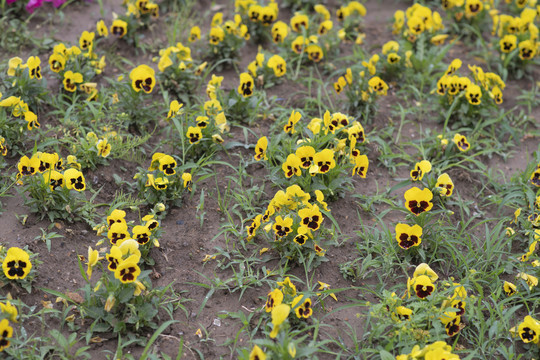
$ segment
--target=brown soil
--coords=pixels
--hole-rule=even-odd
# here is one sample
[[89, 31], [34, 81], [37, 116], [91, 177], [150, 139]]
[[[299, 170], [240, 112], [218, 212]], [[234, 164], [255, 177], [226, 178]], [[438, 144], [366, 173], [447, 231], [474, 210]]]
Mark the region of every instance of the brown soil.
[[[176, 322], [155, 342], [155, 349], [176, 357], [180, 338], [184, 339], [186, 359], [198, 359], [197, 348], [207, 359], [234, 358], [236, 354], [233, 348], [217, 346], [236, 336], [241, 324], [222, 317], [219, 327], [214, 320], [229, 312], [250, 312], [264, 305], [264, 299], [269, 289], [252, 287], [239, 298], [239, 293], [221, 289], [213, 293], [200, 313], [199, 308], [209, 290], [189, 283], [209, 283], [207, 279], [230, 279], [233, 272], [219, 269], [220, 258], [202, 263], [205, 254], [215, 254], [215, 247], [228, 248], [223, 236], [217, 236], [224, 219], [217, 202], [216, 179], [211, 178], [197, 185], [196, 190], [180, 209], [172, 209], [161, 225], [164, 232], [160, 248], [151, 251], [156, 263], [154, 270], [154, 287], [170, 284], [179, 296], [190, 300], [184, 303], [188, 314], [178, 309], [174, 314]], [[93, 246], [100, 238], [84, 223], [68, 224], [59, 223], [52, 229], [64, 237], [53, 240], [50, 253], [39, 237], [42, 229], [46, 229], [51, 224], [30, 214], [24, 226], [17, 217], [29, 213], [20, 195], [14, 193], [14, 197], [2, 198], [5, 210], [0, 218], [0, 243], [6, 246], [29, 246], [30, 250], [39, 254], [42, 262], [32, 294], [5, 287], [0, 292], [4, 296], [9, 292], [29, 305], [41, 306], [41, 300], [55, 300], [41, 288], [65, 292], [77, 292], [83, 282], [79, 273], [77, 255], [86, 255], [88, 246]], [[362, 242], [357, 210], [364, 224], [375, 225], [375, 218], [361, 211], [356, 198], [348, 196], [328, 205], [341, 230], [339, 238], [341, 245], [332, 247], [328, 254], [329, 261], [316, 268], [313, 278], [331, 284], [333, 288], [346, 289], [337, 294], [339, 301], [327, 300], [326, 313], [317, 314], [334, 327], [329, 336], [344, 336], [342, 322], [347, 321], [360, 335], [363, 331], [363, 316], [367, 308], [359, 307], [337, 310], [351, 301], [374, 300], [370, 293], [358, 290], [358, 286], [368, 286], [379, 282], [376, 276], [354, 283], [345, 279], [340, 272], [339, 265], [356, 257], [356, 242]], [[100, 17], [98, 1], [74, 3], [64, 10], [64, 21], [54, 20], [55, 39], [76, 44], [82, 30], [92, 30]], [[366, 48], [377, 52], [380, 45], [393, 37], [387, 25], [395, 10], [408, 7], [410, 2], [384, 2], [371, 0], [366, 3], [368, 14], [365, 20]], [[355, 178], [353, 194], [373, 194], [382, 192], [408, 177], [408, 169], [401, 166], [396, 174], [392, 174], [376, 159], [377, 147], [373, 143], [370, 147], [370, 167], [367, 179]], [[87, 175], [95, 189], [104, 186], [99, 202], [111, 202], [116, 189], [111, 173], [115, 173], [128, 180], [136, 165], [115, 160], [107, 167], [101, 167]], [[489, 159], [489, 167], [503, 170], [508, 176], [523, 169], [537, 148], [538, 139], [531, 139], [520, 144], [509, 164], [498, 158]], [[366, 127], [367, 132], [385, 127], [394, 118], [389, 108], [398, 101], [392, 93], [382, 100], [380, 110], [372, 124]], [[296, 84], [286, 80], [282, 85], [268, 90], [268, 94], [284, 97], [289, 105], [303, 107], [302, 97], [288, 97], [298, 90]], [[413, 119], [403, 130], [402, 138], [417, 139], [421, 137], [421, 126], [441, 127], [428, 119]], [[464, 198], [474, 198], [476, 193], [473, 185], [481, 181], [452, 173], [458, 190]], [[91, 345], [91, 352], [97, 358], [103, 358], [104, 350], [115, 351], [118, 338], [113, 334], [101, 335], [105, 341]], [[531, 88], [529, 84], [525, 80], [510, 83], [505, 95], [509, 109], [515, 104], [513, 100], [523, 88]], [[257, 52], [257, 47], [249, 42], [242, 52], [239, 68], [243, 69], [254, 59]], [[156, 54], [136, 55], [132, 50], [120, 48], [121, 54], [138, 64], [149, 63]], [[166, 43], [165, 20], [168, 14], [162, 14], [151, 34]], [[103, 2], [106, 18], [110, 19], [112, 12], [120, 13], [124, 11], [119, 0]], [[229, 167], [223, 166], [215, 169], [219, 175], [217, 185], [223, 192], [227, 185], [226, 176], [233, 173]], [[267, 172], [262, 167], [250, 166], [246, 170], [260, 186]], [[236, 72], [230, 69], [219, 74], [225, 76], [224, 88], [235, 88], [237, 81]], [[203, 225], [196, 210], [202, 189], [206, 192]], [[238, 162], [236, 155], [251, 156], [249, 151], [235, 149], [233, 156], [219, 155], [222, 159], [233, 163]], [[266, 134], [272, 122], [267, 119], [256, 124], [254, 131], [258, 134]], [[469, 49], [462, 43], [449, 54], [449, 58], [465, 55]], [[276, 189], [266, 185], [261, 207], [265, 205]], [[200, 1], [197, 7], [204, 15], [210, 7], [210, 1]], [[293, 268], [290, 273], [305, 281], [305, 275], [302, 268]], [[194, 334], [200, 328], [204, 328], [209, 335], [205, 342]], [[243, 141], [242, 129], [233, 129], [234, 140]], [[44, 32], [38, 18], [33, 21], [36, 32]], [[390, 194], [401, 201], [405, 188]], [[142, 347], [129, 347], [134, 357], [142, 352]], [[387, 219], [391, 223], [401, 216], [390, 212]], [[291, 14], [284, 10], [279, 16], [286, 20]], [[241, 336], [238, 346], [242, 346], [246, 340]], [[390, 285], [397, 280], [385, 277]], [[257, 140], [253, 135], [248, 142], [253, 143]], [[58, 309], [63, 305], [55, 302], [54, 307]], [[536, 109], [534, 114], [538, 118], [540, 109]], [[129, 171], [120, 171], [120, 164]], [[351, 50], [343, 47], [343, 54]], [[22, 52], [32, 53], [31, 48]], [[375, 205], [382, 210], [385, 206]], [[53, 27], [45, 27], [46, 32]]]

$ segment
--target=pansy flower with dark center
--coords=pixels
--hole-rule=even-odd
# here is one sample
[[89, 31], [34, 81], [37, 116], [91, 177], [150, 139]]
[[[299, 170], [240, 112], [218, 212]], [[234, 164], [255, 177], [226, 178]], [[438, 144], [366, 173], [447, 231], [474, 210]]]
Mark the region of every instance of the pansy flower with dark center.
[[175, 174], [175, 167], [177, 166], [177, 162], [176, 161], [172, 156], [168, 155], [165, 155], [159, 158], [159, 170], [161, 170], [166, 175], [170, 176]]
[[255, 160], [259, 161], [265, 159], [263, 160], [268, 160], [266, 153], [267, 148], [268, 144], [268, 140], [266, 136], [262, 136], [258, 141], [255, 147], [255, 154], [254, 156]]
[[271, 312], [274, 308], [282, 303], [284, 296], [281, 290], [277, 289], [272, 290], [269, 294], [268, 292], [267, 299], [265, 305], [265, 311], [267, 312]]
[[248, 241], [252, 239], [255, 235], [258, 228], [260, 227], [263, 214], [259, 214], [253, 219], [251, 224], [247, 227], [247, 232], [248, 236], [247, 239]]
[[128, 25], [127, 22], [120, 19], [115, 19], [117, 20], [114, 20], [110, 28], [111, 33], [119, 38], [120, 38], [124, 37], [127, 33], [127, 29]]
[[481, 104], [482, 91], [481, 90], [480, 86], [479, 86], [475, 84], [470, 84], [466, 92], [466, 97], [470, 104], [474, 105], [478, 105]]
[[99, 20], [96, 24], [96, 29], [99, 36], [104, 37], [108, 37], [109, 33], [108, 29], [104, 21], [105, 20]]
[[5, 138], [0, 136], [0, 155], [2, 156], [6, 156], [8, 148], [5, 141]]
[[316, 153], [315, 149], [311, 146], [302, 146], [297, 149], [295, 153], [298, 158], [299, 158], [301, 163], [300, 167], [304, 168], [302, 169], [307, 169], [312, 165], [315, 153]]
[[[306, 242], [308, 238], [309, 237], [305, 234], [299, 234], [301, 233], [297, 234], [293, 240], [296, 243], [301, 246], [303, 246]], [[303, 228], [298, 228], [301, 229], [305, 229]]]
[[299, 176], [302, 174], [301, 167], [301, 162], [297, 155], [295, 154], [289, 154], [286, 160], [282, 165], [282, 170], [283, 170], [286, 177], [289, 178], [293, 176]]
[[500, 104], [499, 105], [503, 103], [503, 94], [501, 90], [498, 86], [494, 86], [491, 91], [490, 94], [493, 98], [496, 104]]
[[470, 145], [468, 142], [466, 137], [458, 133], [457, 132], [454, 136], [453, 141], [456, 145], [460, 151], [465, 152], [469, 150], [470, 149]]
[[273, 216], [276, 210], [274, 206], [271, 203], [267, 208], [261, 219], [262, 222], [265, 223], [269, 221], [271, 217], [272, 216]]
[[333, 84], [334, 86], [334, 88], [337, 94], [340, 94], [345, 87], [346, 87], [347, 83], [346, 79], [342, 76], [340, 76], [337, 81]]
[[302, 53], [304, 46], [306, 43], [306, 41], [304, 37], [300, 35], [301, 36], [297, 36], [295, 40], [293, 40], [291, 44], [291, 48], [295, 53], [300, 54]]
[[367, 156], [368, 155], [359, 155], [358, 153], [358, 155], [354, 157], [354, 163], [355, 165], [352, 172], [353, 177], [356, 174], [362, 178], [366, 178], [367, 173], [369, 166], [369, 160]]
[[455, 316], [454, 318], [449, 321], [445, 324], [445, 329], [448, 336], [451, 337], [455, 336], [461, 329], [462, 327], [461, 320], [461, 316]]
[[30, 272], [32, 268], [32, 264], [30, 261], [30, 257], [28, 253], [24, 250], [16, 247], [9, 248], [2, 264], [2, 266], [5, 276], [9, 279], [13, 280], [24, 279]]
[[319, 209], [318, 205], [311, 205], [313, 206], [303, 208], [303, 209], [299, 210], [298, 214], [302, 220], [301, 221], [302, 226], [306, 227], [312, 231], [318, 230], [321, 224], [324, 219]]
[[112, 245], [115, 245], [120, 241], [131, 238], [131, 236], [128, 231], [126, 222], [114, 222], [109, 228], [107, 236], [110, 241]]
[[434, 285], [429, 277], [425, 275], [421, 275], [419, 276], [414, 278], [412, 283], [413, 289], [415, 293], [420, 299], [424, 299], [428, 296], [432, 294], [435, 289], [435, 285]]
[[283, 43], [288, 34], [288, 28], [287, 24], [281, 21], [277, 21], [272, 27], [271, 34], [272, 32], [272, 40], [276, 43]]
[[394, 53], [389, 53], [387, 57], [387, 62], [390, 64], [396, 64], [400, 61], [401, 57], [398, 54]]
[[507, 296], [511, 296], [517, 293], [517, 289], [516, 285], [507, 281], [505, 281], [503, 285], [503, 289]]
[[414, 35], [419, 35], [425, 31], [426, 27], [424, 22], [422, 18], [418, 16], [414, 16], [410, 18], [409, 18], [407, 22], [408, 28], [410, 32]]
[[40, 68], [41, 61], [39, 57], [35, 56], [32, 56], [27, 59], [26, 67], [27, 65], [29, 72], [29, 76], [31, 79], [35, 78], [40, 79], [42, 78], [41, 71], [41, 66]]
[[37, 172], [40, 165], [40, 161], [38, 157], [34, 155], [32, 158], [28, 158], [27, 156], [23, 156], [18, 163], [18, 167], [19, 173], [20, 174], [24, 176], [27, 176], [35, 174]]
[[37, 116], [34, 112], [30, 111], [26, 111], [24, 114], [25, 121], [27, 122], [27, 129], [31, 131], [32, 130], [35, 128], [39, 128], [40, 126], [40, 122], [39, 124]]
[[514, 50], [517, 46], [517, 37], [514, 35], [508, 34], [510, 35], [505, 35], [499, 42], [501, 52], [505, 53], [509, 53]]
[[326, 252], [326, 250], [321, 247], [317, 244], [314, 245], [314, 249], [315, 251], [317, 256], [324, 256]]
[[334, 153], [331, 149], [325, 149], [316, 153], [314, 156], [314, 163], [317, 167], [317, 173], [325, 174], [326, 173], [335, 167], [336, 163], [335, 164]]
[[10, 338], [12, 338], [13, 334], [13, 329], [9, 324], [9, 320], [7, 319], [2, 319], [0, 322], [0, 352], [1, 352], [8, 347], [9, 347], [10, 343]]
[[268, 26], [273, 23], [276, 19], [278, 14], [277, 13], [277, 7], [278, 6], [274, 7], [270, 5], [268, 6], [262, 7], [261, 10], [259, 18], [260, 22], [265, 26]]
[[212, 45], [217, 45], [223, 41], [225, 36], [225, 32], [224, 31], [221, 27], [212, 27], [209, 34], [209, 43]]
[[208, 122], [209, 118], [206, 116], [197, 116], [195, 120], [198, 127], [202, 129], [206, 128], [208, 126]]
[[310, 28], [309, 27], [309, 19], [307, 15], [303, 14], [296, 14], [291, 18], [290, 23], [292, 29], [296, 32], [302, 32], [302, 27], [306, 29]]
[[423, 160], [417, 163], [416, 163], [414, 168], [410, 173], [411, 178], [413, 181], [417, 181], [422, 180], [423, 176], [427, 173], [430, 172], [432, 167], [430, 162], [427, 160]]
[[435, 186], [439, 190], [439, 194], [442, 196], [448, 197], [452, 195], [454, 187], [453, 181], [447, 173], [443, 173], [438, 177], [437, 182]]
[[275, 77], [281, 77], [286, 74], [286, 62], [281, 56], [277, 55], [274, 55], [268, 59], [267, 66], [273, 69]]
[[284, 127], [283, 130], [287, 133], [293, 134], [296, 132], [294, 127], [297, 122], [301, 119], [302, 115], [300, 112], [296, 111], [293, 109], [287, 123]]
[[528, 315], [525, 317], [523, 322], [519, 324], [518, 329], [518, 333], [520, 337], [524, 343], [531, 343], [540, 344], [540, 322]]
[[159, 225], [159, 221], [153, 218], [153, 215], [148, 215], [142, 218], [142, 220], [146, 222], [145, 225], [150, 231], [152, 231], [158, 228], [160, 224]]
[[405, 198], [405, 206], [414, 214], [418, 216], [422, 213], [429, 211], [433, 207], [433, 203], [431, 203], [433, 196], [432, 192], [427, 188], [421, 190], [417, 187], [413, 187], [405, 192], [404, 196]]
[[193, 26], [190, 31], [190, 33], [188, 41], [190, 42], [194, 42], [200, 39], [201, 37], [201, 30], [199, 26]]
[[[109, 228], [115, 223], [126, 223], [125, 216], [126, 216], [126, 212], [122, 210], [118, 209], [114, 209], [109, 216], [106, 217], [107, 224]], [[127, 225], [126, 228], [127, 230]]]
[[119, 263], [118, 267], [115, 271], [115, 277], [123, 283], [131, 283], [135, 281], [140, 274], [142, 272], [137, 264], [138, 260], [137, 255], [133, 255]]
[[322, 60], [324, 56], [322, 48], [319, 45], [315, 44], [311, 44], [307, 46], [306, 51], [308, 55], [309, 60], [310, 60], [317, 63], [318, 62]]
[[443, 96], [441, 95], [445, 95], [447, 90], [449, 86], [449, 77], [446, 75], [444, 75], [438, 80], [437, 85], [437, 94]]
[[66, 59], [64, 55], [59, 53], [53, 53], [49, 58], [49, 65], [52, 71], [57, 73], [65, 69]]
[[157, 177], [159, 178], [155, 178], [153, 183], [152, 186], [157, 190], [165, 190], [168, 186], [169, 182], [168, 178], [164, 177]]
[[370, 90], [371, 92], [375, 92], [379, 95], [386, 96], [387, 94], [388, 86], [384, 80], [383, 80], [377, 76], [373, 76], [368, 82], [369, 87], [370, 85]]
[[261, 6], [257, 4], [254, 4], [250, 6], [248, 10], [248, 15], [249, 19], [253, 22], [258, 22], [259, 20], [262, 9], [262, 7]]
[[329, 32], [333, 27], [333, 22], [330, 20], [324, 20], [319, 26], [318, 31], [318, 35], [323, 35]]
[[422, 232], [422, 228], [418, 225], [408, 226], [410, 225], [398, 223], [395, 228], [396, 234], [396, 239], [400, 247], [406, 250], [414, 246], [420, 245], [421, 241]]
[[73, 169], [69, 169], [64, 172], [64, 178], [66, 182], [66, 186], [69, 190], [73, 189], [80, 192], [85, 190], [86, 188], [85, 179], [82, 173], [82, 172], [72, 168]]
[[105, 158], [110, 154], [112, 147], [110, 143], [108, 142], [107, 138], [102, 138], [104, 139], [100, 139], [96, 144], [96, 147], [98, 151], [98, 156]]
[[249, 97], [253, 95], [254, 87], [254, 81], [252, 77], [249, 73], [241, 73], [240, 76], [240, 83], [238, 87], [238, 93], [242, 95], [244, 98]]
[[91, 49], [93, 45], [93, 41], [95, 37], [95, 33], [93, 32], [83, 31], [79, 39], [79, 46], [81, 50], [84, 50]]
[[155, 78], [155, 71], [148, 66], [143, 64], [135, 68], [131, 71], [129, 76], [132, 81], [132, 88], [138, 93], [141, 89], [146, 93], [151, 93], [156, 83]]
[[148, 243], [150, 239], [151, 233], [151, 232], [146, 226], [140, 225], [138, 225], [133, 227], [132, 231], [132, 235], [135, 240], [141, 245], [144, 245]]
[[273, 230], [274, 230], [276, 237], [276, 239], [280, 239], [287, 235], [292, 231], [293, 219], [287, 216], [284, 220], [280, 215], [275, 218], [275, 222], [273, 226]]
[[[299, 318], [309, 318], [313, 313], [311, 306], [312, 304], [311, 300], [303, 295], [300, 295], [293, 299], [291, 305], [295, 310], [296, 316]], [[303, 300], [303, 301], [299, 306], [298, 304]]]
[[201, 128], [200, 128], [196, 126], [189, 126], [185, 136], [189, 139], [190, 144], [195, 144], [199, 142], [202, 138], [202, 133]]
[[135, 4], [138, 11], [139, 10], [141, 14], [146, 14], [150, 13], [150, 9], [148, 8], [149, 2], [148, 0], [137, 0]]
[[449, 76], [448, 81], [448, 94], [454, 96], [458, 94], [459, 92], [459, 77], [455, 75], [451, 76]]
[[38, 168], [38, 172], [42, 173], [49, 170], [54, 168], [59, 158], [58, 154], [56, 153], [52, 153], [54, 154], [44, 152], [42, 153], [37, 153], [39, 161], [40, 159], [40, 164]]
[[530, 40], [521, 41], [519, 44], [519, 56], [521, 60], [530, 60], [534, 58], [537, 52], [537, 43], [529, 39]]
[[413, 312], [412, 309], [407, 308], [403, 306], [398, 306], [396, 309], [396, 313], [399, 319], [402, 320], [409, 320]]
[[540, 187], [540, 168], [536, 168], [534, 172], [531, 175], [530, 180], [533, 185], [537, 187]]
[[65, 186], [64, 185], [64, 176], [59, 172], [55, 170], [48, 170], [50, 171], [46, 171], [43, 175], [44, 181], [48, 183], [50, 188], [53, 192], [56, 188]]
[[481, 0], [467, 0], [465, 6], [465, 13], [467, 18], [470, 18], [477, 15], [478, 14], [483, 10], [483, 4]]
[[116, 271], [117, 268], [119, 264], [122, 260], [122, 252], [119, 247], [115, 245], [111, 247], [110, 252], [111, 253], [107, 253], [105, 257], [108, 262], [108, 269], [113, 272]]
[[66, 72], [65, 71], [63, 80], [64, 88], [65, 90], [71, 92], [75, 92], [77, 88], [77, 84], [78, 84], [83, 82], [83, 78], [82, 74], [78, 73], [75, 73], [70, 70]]

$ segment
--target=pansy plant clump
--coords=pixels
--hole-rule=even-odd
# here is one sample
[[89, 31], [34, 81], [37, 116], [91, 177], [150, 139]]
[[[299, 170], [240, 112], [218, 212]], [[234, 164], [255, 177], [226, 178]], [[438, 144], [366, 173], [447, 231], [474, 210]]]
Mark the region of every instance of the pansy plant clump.
[[240, 49], [245, 45], [245, 41], [251, 38], [247, 25], [243, 22], [241, 14], [235, 14], [233, 20], [228, 20], [224, 21], [222, 12], [218, 12], [213, 15], [210, 29], [207, 35], [208, 43], [208, 51], [207, 56], [214, 60], [216, 62], [220, 62], [221, 66], [218, 66], [218, 70], [226, 64], [232, 64], [238, 57]]
[[452, 23], [452, 31], [457, 34], [471, 36], [475, 36], [481, 33], [487, 24], [488, 14], [492, 8], [493, 2], [488, 0], [444, 0], [442, 4], [443, 9], [446, 11], [447, 17]]
[[299, 354], [305, 353], [311, 349], [313, 345], [308, 345], [304, 336], [312, 327], [309, 325], [311, 316], [313, 315], [313, 308], [317, 300], [312, 300], [310, 296], [311, 292], [304, 292], [298, 291], [296, 286], [288, 276], [281, 281], [277, 281], [274, 289], [268, 293], [265, 304], [262, 308], [266, 314], [268, 328], [265, 332], [269, 338], [255, 340], [253, 346], [247, 349], [243, 349], [240, 359], [269, 359], [282, 354], [286, 354], [288, 358], [295, 358]]
[[277, 54], [273, 54], [259, 50], [255, 60], [248, 65], [248, 72], [259, 86], [263, 86], [265, 88], [269, 88], [280, 83], [282, 78], [286, 77], [287, 71], [287, 62], [283, 57]]
[[461, 59], [454, 59], [450, 64], [442, 77], [438, 80], [436, 89], [434, 90], [440, 97], [440, 103], [442, 108], [446, 110], [454, 109], [449, 120], [451, 124], [455, 123], [466, 125], [487, 118], [492, 115], [492, 110], [497, 110], [498, 106], [503, 103], [503, 89], [507, 86], [498, 74], [491, 72], [484, 72], [481, 67], [474, 65], [468, 65], [472, 77], [458, 75], [458, 71], [462, 65]]
[[527, 7], [522, 10], [519, 16], [513, 16], [496, 12], [492, 13], [493, 28], [492, 33], [494, 35], [494, 46], [499, 50], [502, 67], [506, 68], [512, 75], [519, 79], [523, 76], [528, 65], [534, 62], [534, 60], [538, 55], [538, 44], [539, 30], [535, 22], [539, 17], [536, 9]]
[[0, 132], [2, 135], [2, 156], [10, 154], [14, 154], [18, 151], [24, 151], [25, 147], [24, 142], [29, 139], [34, 139], [41, 125], [36, 114], [30, 110], [28, 104], [20, 97], [13, 96], [3, 97], [0, 92]]
[[[421, 263], [416, 267], [412, 278], [407, 278], [407, 289], [403, 297], [399, 297], [395, 292], [383, 291], [380, 302], [370, 305], [369, 315], [374, 321], [370, 322], [370, 329], [378, 339], [384, 339], [384, 344], [399, 344], [396, 350], [403, 353], [411, 350], [411, 344], [426, 343], [433, 339], [447, 339], [455, 336], [466, 326], [462, 320], [466, 313], [466, 306], [469, 301], [469, 297], [465, 285], [450, 281], [441, 282], [438, 275], [426, 263]], [[411, 355], [416, 352], [415, 359], [420, 357], [419, 346], [414, 346]], [[404, 355], [400, 355], [405, 359], [409, 358]]]
[[[321, 191], [325, 197], [335, 197], [344, 192], [347, 186], [352, 180], [352, 176], [357, 175], [361, 178], [366, 178], [369, 165], [369, 160], [365, 152], [366, 136], [362, 125], [345, 114], [325, 112], [322, 118], [312, 118], [307, 126], [301, 123], [302, 114], [293, 109], [291, 113], [283, 127], [283, 131], [269, 142], [257, 144], [255, 151], [255, 160], [263, 160], [272, 170], [272, 175], [277, 183], [284, 185], [294, 183], [298, 185], [307, 192], [311, 193], [315, 190]], [[351, 170], [351, 176], [344, 175]]]
[[159, 57], [153, 59], [158, 62], [158, 78], [168, 92], [185, 102], [193, 102], [195, 93], [200, 85], [202, 76], [207, 64], [206, 62], [198, 62], [193, 60], [190, 47], [183, 45], [180, 41], [174, 46], [170, 46], [159, 51]]
[[220, 102], [217, 98], [216, 92], [221, 93], [219, 88], [224, 77], [217, 77], [213, 75], [207, 86], [207, 93], [212, 99], [198, 106], [191, 110], [185, 110], [182, 103], [177, 100], [172, 100], [169, 105], [169, 110], [165, 121], [168, 125], [172, 143], [175, 149], [181, 152], [181, 157], [184, 162], [189, 160], [196, 161], [202, 158], [211, 156], [222, 147], [224, 140], [223, 135], [229, 131], [230, 127]]
[[187, 191], [191, 191], [193, 182], [191, 173], [185, 172], [183, 173], [177, 172], [177, 161], [173, 156], [162, 153], [153, 153], [151, 163], [148, 169], [140, 168], [136, 175], [135, 173], [133, 186], [138, 190], [138, 196], [146, 201], [146, 203], [152, 206], [159, 203], [170, 204], [174, 206], [180, 206], [182, 203], [182, 196]]
[[38, 260], [37, 255], [26, 248], [22, 249], [18, 247], [8, 247], [0, 246], [0, 261], [2, 265], [2, 271], [0, 274], [0, 287], [6, 286], [12, 283], [25, 289], [30, 294], [32, 290], [32, 283], [37, 275], [36, 268], [42, 262]]
[[105, 56], [99, 57], [96, 52], [96, 36], [95, 32], [84, 31], [79, 38], [79, 46], [72, 46], [68, 48], [64, 43], [60, 43], [54, 46], [52, 54], [50, 54], [48, 62], [49, 67], [52, 72], [56, 73], [62, 89], [64, 98], [70, 98], [74, 102], [76, 98], [75, 95], [78, 94], [85, 96], [88, 101], [96, 100], [99, 91], [96, 83], [92, 81], [95, 76], [102, 73], [106, 67]]
[[431, 40], [441, 36], [444, 28], [441, 16], [437, 11], [432, 11], [429, 7], [416, 3], [410, 7], [405, 11], [399, 10], [394, 13], [393, 34], [399, 34], [411, 44], [414, 51], [418, 50], [422, 47], [426, 47], [435, 43]]
[[237, 13], [241, 15], [243, 23], [247, 25], [250, 38], [258, 44], [262, 44], [270, 40], [271, 31], [270, 30], [273, 24], [277, 19], [279, 12], [278, 4], [275, 0], [271, 0], [262, 2], [253, 0], [235, 0], [235, 6]]
[[354, 114], [359, 114], [366, 122], [370, 122], [377, 109], [376, 100], [382, 96], [387, 96], [389, 88], [388, 84], [380, 77], [377, 75], [377, 65], [380, 61], [380, 57], [377, 53], [359, 64], [348, 68], [341, 74], [333, 84], [334, 90], [337, 95], [344, 93], [347, 98], [348, 111]]
[[84, 195], [87, 186], [84, 174], [80, 171], [81, 167], [76, 158], [72, 154], [65, 159], [56, 153], [38, 152], [31, 157], [25, 156], [21, 157], [17, 165], [18, 172], [16, 176], [21, 187], [17, 189], [26, 199], [25, 204], [30, 207], [31, 211], [39, 214], [42, 218], [47, 217], [52, 221], [60, 218], [71, 222], [83, 218], [89, 218], [90, 214], [85, 213], [86, 208], [80, 205], [87, 200]]
[[264, 213], [256, 215], [247, 228], [247, 240], [249, 241], [259, 236], [265, 238], [272, 248], [278, 252], [283, 261], [293, 260], [300, 261], [307, 259], [309, 264], [319, 256], [318, 263], [326, 253], [324, 242], [333, 236], [331, 230], [323, 224], [325, 217], [330, 213], [321, 191], [315, 191], [315, 199], [308, 193], [304, 192], [297, 184], [288, 187], [285, 191], [281, 190], [275, 194]]

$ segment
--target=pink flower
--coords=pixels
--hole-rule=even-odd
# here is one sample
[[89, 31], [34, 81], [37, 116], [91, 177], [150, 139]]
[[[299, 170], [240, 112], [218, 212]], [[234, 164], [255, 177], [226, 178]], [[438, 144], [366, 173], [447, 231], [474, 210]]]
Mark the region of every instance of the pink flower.
[[26, 10], [30, 13], [33, 13], [34, 10], [42, 6], [43, 0], [29, 0], [29, 1], [26, 6]]
[[10, 4], [18, 0], [7, 0], [7, 4]]

